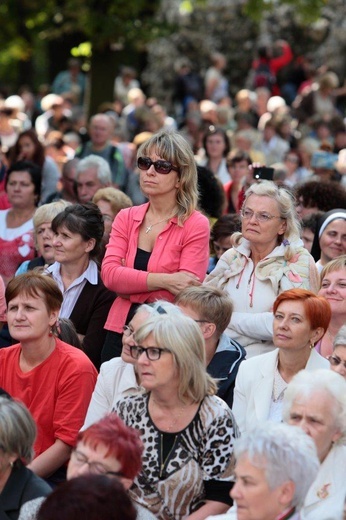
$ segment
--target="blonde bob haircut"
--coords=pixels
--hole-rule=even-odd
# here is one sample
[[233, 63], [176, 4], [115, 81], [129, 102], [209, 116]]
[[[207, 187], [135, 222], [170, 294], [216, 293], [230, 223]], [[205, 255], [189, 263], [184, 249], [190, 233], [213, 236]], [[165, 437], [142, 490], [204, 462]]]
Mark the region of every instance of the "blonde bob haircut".
[[322, 283], [324, 279], [329, 273], [341, 270], [345, 270], [346, 273], [346, 255], [341, 255], [335, 259], [328, 262], [323, 268], [320, 274], [320, 279], [321, 283]]
[[130, 198], [125, 193], [120, 190], [113, 187], [100, 188], [93, 196], [92, 202], [96, 204], [101, 200], [109, 203], [114, 216], [116, 216], [121, 209], [132, 207], [133, 204]]
[[[251, 185], [245, 193], [245, 198], [242, 209], [245, 207], [248, 200], [251, 195], [264, 196], [271, 198], [277, 202], [278, 206], [278, 210], [281, 218], [286, 221], [286, 229], [283, 235], [278, 235], [278, 244], [279, 246], [283, 241], [285, 245], [285, 252], [284, 256], [285, 260], [290, 260], [296, 252], [291, 246], [291, 242], [297, 242], [300, 238], [300, 226], [295, 207], [294, 198], [292, 194], [287, 190], [285, 188], [279, 187], [270, 181], [261, 181], [260, 183]], [[234, 245], [238, 245], [242, 237], [242, 233], [234, 233], [232, 237], [232, 241]]]
[[62, 199], [57, 201], [45, 204], [36, 209], [33, 218], [34, 229], [35, 235], [35, 239], [36, 241], [36, 236], [38, 229], [42, 224], [47, 222], [51, 223], [53, 219], [67, 207], [72, 204]]
[[172, 163], [175, 166], [179, 168], [179, 185], [176, 196], [178, 208], [177, 217], [178, 215], [178, 224], [182, 225], [187, 218], [193, 213], [197, 206], [198, 200], [197, 177], [197, 169], [193, 153], [190, 145], [185, 138], [181, 136], [178, 132], [170, 131], [161, 131], [155, 134], [141, 145], [137, 153], [137, 158], [143, 156], [147, 157], [154, 153], [161, 158]]
[[7, 454], [13, 454], [17, 455], [17, 461], [13, 464], [22, 461], [26, 464], [30, 463], [34, 455], [33, 447], [36, 436], [36, 426], [34, 420], [26, 406], [18, 401], [5, 397], [0, 396], [0, 448]]
[[163, 348], [167, 348], [173, 355], [174, 362], [179, 374], [179, 398], [183, 403], [191, 399], [197, 403], [201, 402], [207, 395], [215, 395], [217, 391], [217, 385], [215, 381], [207, 372], [205, 366], [205, 347], [204, 340], [199, 326], [190, 318], [180, 313], [170, 314], [152, 314], [138, 330], [135, 334], [135, 341], [140, 345], [145, 338], [152, 334], [155, 345]]

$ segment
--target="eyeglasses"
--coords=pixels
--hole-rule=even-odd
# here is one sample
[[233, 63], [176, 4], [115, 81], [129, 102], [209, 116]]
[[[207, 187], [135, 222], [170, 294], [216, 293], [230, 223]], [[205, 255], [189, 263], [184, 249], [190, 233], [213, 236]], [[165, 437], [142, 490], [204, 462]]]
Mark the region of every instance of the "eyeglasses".
[[128, 325], [124, 325], [123, 328], [123, 334], [128, 337], [132, 335], [133, 333], [134, 335], [134, 330], [129, 326]]
[[79, 466], [88, 465], [90, 473], [95, 474], [111, 476], [117, 477], [121, 477], [124, 475], [120, 472], [114, 472], [109, 470], [101, 463], [95, 461], [89, 461], [87, 457], [81, 452], [77, 450], [73, 450], [72, 453], [73, 459], [75, 464]]
[[274, 216], [267, 213], [261, 212], [255, 212], [249, 209], [243, 209], [241, 213], [241, 217], [246, 220], [250, 220], [255, 215], [255, 219], [259, 222], [267, 222], [275, 218], [282, 219], [284, 218], [280, 216]]
[[177, 171], [178, 172], [180, 171], [178, 167], [174, 166], [171, 162], [163, 160], [152, 161], [149, 157], [139, 157], [137, 161], [137, 165], [140, 170], [147, 171], [153, 165], [156, 172], [162, 174], [167, 174], [171, 172], [171, 170]]
[[165, 348], [155, 347], [145, 347], [147, 348], [140, 346], [129, 346], [131, 357], [137, 360], [138, 360], [141, 355], [142, 355], [144, 351], [146, 355], [149, 360], [154, 361], [159, 360], [161, 356], [162, 352], [170, 352], [170, 350]]
[[202, 319], [200, 320], [194, 320], [196, 324], [197, 323], [209, 323], [208, 320], [204, 320]]
[[341, 364], [346, 368], [346, 361], [341, 360], [340, 358], [334, 355], [331, 355], [327, 357], [327, 358], [332, 366], [337, 366]]

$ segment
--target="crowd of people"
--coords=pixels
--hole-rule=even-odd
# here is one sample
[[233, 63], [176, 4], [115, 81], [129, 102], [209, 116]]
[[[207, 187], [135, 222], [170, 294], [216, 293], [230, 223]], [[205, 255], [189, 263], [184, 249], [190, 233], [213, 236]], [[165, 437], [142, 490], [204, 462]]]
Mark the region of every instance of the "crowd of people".
[[225, 56], [215, 52], [203, 82], [187, 59], [179, 62], [171, 115], [155, 98], [147, 98], [132, 68], [125, 67], [114, 83], [114, 103], [105, 103], [87, 124], [82, 106], [86, 83], [77, 61], [72, 59], [34, 111], [24, 104], [30, 97], [25, 90], [0, 102], [1, 169], [0, 184], [0, 518], [16, 520], [91, 519], [194, 520], [341, 520], [346, 517], [346, 193], [346, 116], [340, 104], [339, 80], [333, 72], [315, 70], [299, 61], [299, 74], [290, 74], [289, 65], [298, 67], [288, 42], [278, 41], [274, 49], [260, 48], [245, 87], [231, 100]]

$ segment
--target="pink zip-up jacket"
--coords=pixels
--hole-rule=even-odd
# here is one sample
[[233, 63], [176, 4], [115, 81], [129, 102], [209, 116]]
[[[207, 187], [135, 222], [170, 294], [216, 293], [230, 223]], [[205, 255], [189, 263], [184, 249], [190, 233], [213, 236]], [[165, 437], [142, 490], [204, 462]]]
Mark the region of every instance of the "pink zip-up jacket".
[[173, 217], [157, 238], [148, 263], [148, 271], [137, 270], [133, 268], [138, 245], [139, 228], [149, 207], [149, 203], [121, 210], [116, 217], [113, 223], [110, 239], [102, 265], [101, 275], [104, 283], [107, 288], [121, 295], [128, 295], [129, 299], [118, 296], [111, 307], [105, 326], [109, 330], [121, 333], [130, 308], [133, 303], [139, 304], [153, 302], [159, 299], [173, 301], [174, 295], [166, 290], [148, 291], [147, 278], [149, 273], [175, 273], [181, 271], [185, 271], [197, 276], [202, 283], [205, 276], [209, 259], [209, 241], [210, 229], [208, 219], [199, 212], [195, 210], [182, 226], [178, 225], [177, 217]]

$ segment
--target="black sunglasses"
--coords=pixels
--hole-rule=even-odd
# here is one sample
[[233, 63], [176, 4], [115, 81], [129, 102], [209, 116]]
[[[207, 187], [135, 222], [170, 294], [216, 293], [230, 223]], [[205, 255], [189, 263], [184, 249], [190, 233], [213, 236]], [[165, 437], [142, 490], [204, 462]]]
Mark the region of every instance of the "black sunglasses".
[[148, 171], [147, 170], [153, 165], [157, 173], [163, 174], [167, 174], [171, 172], [171, 170], [177, 171], [178, 172], [180, 171], [178, 167], [174, 166], [171, 162], [163, 160], [152, 161], [149, 157], [139, 157], [137, 160], [137, 165], [140, 170]]

